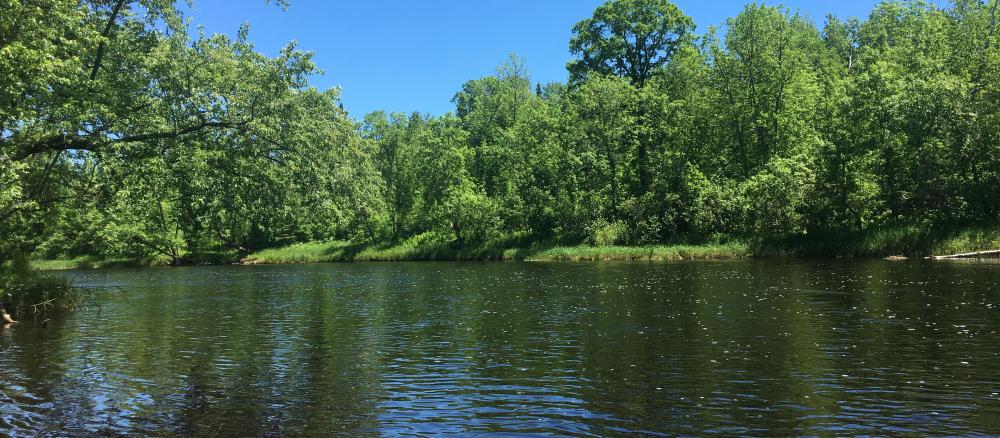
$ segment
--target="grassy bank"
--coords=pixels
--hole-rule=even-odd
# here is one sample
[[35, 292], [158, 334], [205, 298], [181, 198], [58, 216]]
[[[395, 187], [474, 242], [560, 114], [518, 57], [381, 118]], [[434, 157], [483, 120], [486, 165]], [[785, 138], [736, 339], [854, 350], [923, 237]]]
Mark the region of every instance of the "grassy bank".
[[33, 260], [29, 263], [33, 269], [41, 270], [95, 269], [164, 266], [173, 264], [180, 265], [211, 265], [230, 264], [238, 262], [239, 258], [235, 252], [212, 252], [196, 254], [192, 253], [183, 255], [182, 259], [176, 262], [165, 256], [159, 256], [139, 258], [118, 257], [112, 258], [92, 256], [86, 256], [49, 260]]
[[[612, 246], [533, 246], [523, 241], [494, 242], [475, 248], [459, 249], [449, 244], [423, 239], [413, 239], [396, 245], [360, 245], [342, 241], [311, 242], [257, 251], [241, 259], [233, 254], [213, 254], [187, 258], [184, 264], [221, 264], [241, 262], [245, 264], [277, 264], [376, 261], [446, 261], [511, 260], [538, 261], [663, 261], [701, 259], [732, 259], [754, 257], [885, 257], [895, 255], [918, 257], [1000, 249], [1000, 226], [932, 228], [910, 225], [877, 229], [858, 235], [826, 236], [820, 238], [809, 236], [777, 241], [761, 241], [748, 245], [736, 243], [704, 245], [673, 245], [634, 247]], [[168, 259], [102, 259], [90, 257], [81, 257], [76, 259], [33, 261], [31, 267], [41, 270], [110, 268], [115, 267], [144, 267], [170, 264]]]
[[920, 225], [907, 225], [873, 229], [860, 234], [815, 237], [809, 236], [773, 241], [761, 240], [749, 245], [737, 243], [700, 245], [673, 245], [634, 247], [612, 246], [601, 247], [583, 246], [530, 246], [520, 242], [496, 243], [473, 249], [456, 249], [449, 245], [415, 241], [389, 246], [367, 246], [335, 241], [306, 243], [259, 251], [248, 256], [242, 261], [249, 264], [266, 264], [354, 261], [477, 260], [573, 261], [630, 260], [662, 261], [700, 259], [729, 259], [753, 257], [850, 257], [879, 258], [896, 255], [920, 257], [1000, 249], [1000, 225], [990, 226], [934, 228]]
[[740, 244], [698, 246], [604, 247], [577, 246], [567, 247], [505, 248], [494, 246], [472, 249], [458, 249], [445, 245], [402, 244], [391, 246], [357, 246], [344, 242], [332, 241], [300, 244], [256, 252], [245, 258], [244, 263], [253, 264], [370, 261], [494, 260], [560, 261], [615, 260], [634, 260], [665, 261], [669, 260], [743, 258], [750, 255], [748, 248]]
[[169, 260], [165, 258], [105, 258], [86, 256], [81, 257], [51, 260], [31, 260], [31, 268], [38, 270], [59, 270], [82, 269], [121, 268], [126, 267], [140, 267], [161, 266], [169, 264]]
[[0, 265], [0, 306], [13, 315], [17, 319], [30, 315], [43, 315], [54, 311], [67, 310], [78, 307], [89, 296], [82, 290], [74, 287], [66, 277], [44, 273], [30, 268], [26, 258], [20, 256], [13, 260]]
[[536, 251], [527, 256], [524, 260], [537, 261], [583, 261], [622, 260], [655, 261], [730, 259], [746, 258], [752, 255], [748, 247], [742, 244], [731, 243], [722, 245], [683, 245], [661, 246], [631, 247], [612, 246], [606, 247], [577, 246], [567, 247], [557, 247]]
[[751, 252], [757, 256], [853, 257], [878, 258], [897, 255], [912, 257], [924, 257], [934, 255], [943, 255], [1000, 249], [1000, 225], [957, 226], [945, 227], [931, 227], [919, 224], [907, 224], [873, 229], [859, 234], [833, 235], [816, 237], [810, 236], [774, 241], [762, 241], [751, 245]]

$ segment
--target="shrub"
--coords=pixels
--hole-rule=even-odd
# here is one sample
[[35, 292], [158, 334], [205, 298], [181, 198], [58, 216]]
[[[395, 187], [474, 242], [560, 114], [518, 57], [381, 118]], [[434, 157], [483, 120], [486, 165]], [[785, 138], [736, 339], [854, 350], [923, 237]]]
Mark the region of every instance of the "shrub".
[[587, 243], [596, 246], [612, 246], [621, 244], [628, 233], [628, 229], [624, 222], [620, 221], [609, 222], [603, 219], [599, 219], [591, 224], [588, 228], [588, 236]]
[[814, 174], [804, 163], [805, 159], [799, 158], [788, 159], [781, 158], [770, 161], [763, 171], [752, 177], [741, 186], [746, 204], [746, 218], [752, 233], [763, 236], [775, 236], [797, 234], [804, 234], [806, 227], [806, 210], [814, 183]]

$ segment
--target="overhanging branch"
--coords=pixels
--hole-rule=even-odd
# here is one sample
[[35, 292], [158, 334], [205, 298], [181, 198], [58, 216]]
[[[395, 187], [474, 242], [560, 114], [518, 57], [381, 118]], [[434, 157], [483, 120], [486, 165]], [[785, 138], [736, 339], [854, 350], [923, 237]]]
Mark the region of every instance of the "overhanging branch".
[[73, 136], [62, 134], [49, 136], [22, 149], [12, 156], [13, 161], [22, 161], [37, 154], [54, 151], [79, 150], [95, 152], [100, 150], [106, 144], [143, 142], [177, 138], [211, 128], [226, 129], [234, 129], [247, 125], [249, 121], [234, 122], [206, 121], [198, 124], [175, 130], [125, 136], [114, 138], [91, 136]]

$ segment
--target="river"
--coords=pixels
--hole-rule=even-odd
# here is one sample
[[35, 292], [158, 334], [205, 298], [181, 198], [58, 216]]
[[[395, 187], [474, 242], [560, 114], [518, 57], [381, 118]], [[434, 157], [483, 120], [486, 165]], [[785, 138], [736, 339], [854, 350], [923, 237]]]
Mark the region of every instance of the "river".
[[0, 432], [16, 436], [108, 434], [234, 436], [322, 435], [421, 435], [490, 433], [595, 436], [646, 434], [828, 435], [833, 434], [1000, 434], [1000, 263], [751, 260], [743, 261], [652, 263], [411, 263], [157, 268], [65, 272], [80, 286], [107, 286], [96, 303], [44, 326], [30, 318], [0, 331]]

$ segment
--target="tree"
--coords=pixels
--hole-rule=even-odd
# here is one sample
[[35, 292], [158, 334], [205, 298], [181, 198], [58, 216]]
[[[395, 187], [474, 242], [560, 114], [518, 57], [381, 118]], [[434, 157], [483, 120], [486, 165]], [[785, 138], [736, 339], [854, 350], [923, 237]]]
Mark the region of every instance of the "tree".
[[380, 111], [366, 115], [362, 130], [363, 137], [375, 144], [373, 163], [380, 175], [383, 184], [382, 191], [388, 224], [388, 241], [395, 242], [403, 237], [404, 228], [415, 198], [415, 185], [413, 177], [413, 156], [414, 150], [411, 143], [411, 133], [423, 123], [420, 116], [409, 117], [400, 113], [388, 115]]
[[800, 16], [778, 8], [752, 4], [746, 6], [740, 14], [728, 20], [724, 48], [716, 44], [711, 48], [714, 68], [715, 88], [720, 91], [719, 111], [727, 116], [730, 129], [726, 143], [732, 148], [726, 153], [734, 158], [729, 164], [731, 171], [743, 178], [748, 178], [768, 163], [772, 157], [781, 157], [815, 147], [818, 141], [813, 120], [819, 94], [812, 55], [822, 48], [820, 36], [814, 25]]
[[614, 77], [592, 77], [573, 93], [569, 110], [573, 116], [579, 141], [576, 152], [584, 162], [585, 171], [593, 173], [586, 180], [599, 212], [605, 218], [611, 220], [621, 219], [621, 207], [627, 194], [623, 189], [634, 175], [630, 170], [635, 168], [631, 159], [638, 144], [636, 110], [639, 92], [628, 81]]
[[469, 247], [497, 241], [535, 243], [651, 244], [787, 237], [865, 235], [870, 229], [910, 221], [933, 227], [996, 221], [1000, 206], [1000, 0], [957, 0], [946, 9], [918, 0], [880, 3], [866, 20], [827, 18], [821, 30], [811, 21], [784, 8], [751, 3], [727, 22], [722, 35], [714, 27], [696, 38], [692, 21], [667, 0], [609, 0], [573, 28], [569, 82], [532, 85], [523, 59], [511, 54], [491, 75], [466, 82], [454, 96], [455, 115], [439, 116], [372, 113], [360, 124], [346, 116], [338, 89], [319, 91], [308, 85], [316, 70], [309, 53], [290, 45], [273, 58], [256, 52], [245, 26], [233, 37], [189, 33], [173, 0], [0, 0], [0, 199], [0, 270], [29, 253], [48, 256], [117, 255], [189, 262], [212, 252], [231, 257], [265, 247], [312, 240], [337, 239], [366, 244], [412, 242]]
[[667, 64], [678, 49], [689, 40], [690, 34], [694, 29], [693, 21], [668, 0], [609, 0], [595, 10], [593, 16], [574, 25], [569, 51], [581, 57], [569, 63], [568, 67], [573, 82], [579, 82], [591, 73], [608, 74], [629, 78], [633, 85], [642, 87], [648, 79], [657, 73], [659, 68]]
[[35, 0], [3, 3], [4, 14], [0, 19], [0, 124], [0, 182], [0, 229], [11, 238], [0, 244], [0, 263], [20, 253], [42, 250], [51, 255], [90, 254], [166, 257], [175, 262], [202, 251], [247, 251], [275, 244], [334, 236], [361, 230], [372, 241], [379, 239], [376, 230], [383, 208], [372, 188], [381, 184], [371, 161], [373, 154], [340, 106], [339, 90], [320, 92], [308, 87], [308, 78], [317, 72], [309, 54], [289, 45], [273, 58], [256, 52], [243, 25], [234, 39], [221, 35], [191, 35], [171, 0], [111, 1]]
[[[610, 0], [596, 9], [592, 17], [576, 24], [573, 28], [573, 36], [570, 41], [570, 51], [581, 58], [568, 63], [572, 82], [579, 83], [591, 74], [612, 75], [628, 78], [635, 87], [643, 88], [650, 78], [659, 73], [670, 61], [676, 52], [690, 42], [694, 26], [693, 21], [667, 0]], [[650, 140], [645, 136], [641, 136], [636, 151], [639, 182], [638, 195], [643, 196], [650, 187], [649, 158]], [[636, 108], [639, 120], [645, 119], [645, 107], [641, 105]]]
[[512, 53], [497, 69], [494, 75], [466, 82], [452, 100], [456, 105], [456, 113], [461, 120], [463, 128], [469, 133], [469, 143], [475, 152], [472, 165], [472, 175], [485, 189], [491, 195], [497, 195], [507, 189], [504, 177], [510, 173], [506, 167], [513, 165], [504, 133], [513, 127], [523, 114], [523, 110], [529, 103], [539, 98], [531, 94], [529, 77], [523, 59]]
[[[0, 161], [9, 163], [11, 188], [4, 190], [9, 201], [0, 212], [6, 234], [21, 240], [28, 236], [10, 225], [38, 219], [42, 208], [50, 208], [70, 194], [48, 189], [50, 184], [67, 183], [50, 179], [51, 171], [69, 160], [103, 161], [105, 157], [122, 157], [134, 163], [157, 156], [172, 148], [209, 143], [188, 141], [213, 136], [237, 135], [260, 139], [283, 120], [278, 117], [278, 105], [291, 92], [306, 85], [306, 77], [316, 71], [307, 54], [289, 45], [278, 58], [269, 58], [254, 52], [244, 27], [235, 42], [221, 36], [190, 38], [173, 0], [103, 1], [34, 0], [1, 2], [4, 13], [0, 21], [0, 58], [4, 59], [0, 71]], [[62, 199], [53, 198], [54, 192], [63, 195]], [[11, 255], [5, 250], [0, 259]]]

